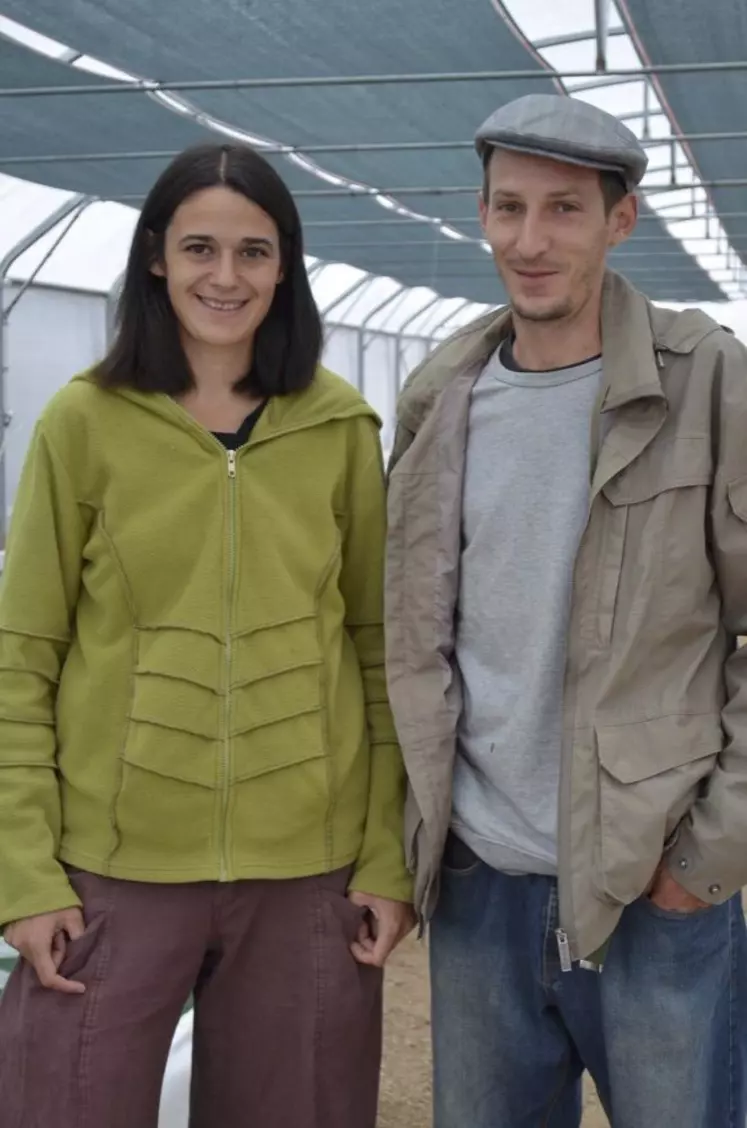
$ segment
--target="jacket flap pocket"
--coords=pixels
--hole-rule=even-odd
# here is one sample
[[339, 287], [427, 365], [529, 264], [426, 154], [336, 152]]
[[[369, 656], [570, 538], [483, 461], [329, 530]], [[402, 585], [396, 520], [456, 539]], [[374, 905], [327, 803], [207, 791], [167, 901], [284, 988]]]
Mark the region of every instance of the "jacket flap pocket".
[[711, 714], [677, 715], [613, 726], [598, 726], [596, 730], [599, 760], [605, 770], [620, 783], [632, 784], [703, 758], [717, 755], [723, 747], [723, 735], [720, 713]]
[[729, 502], [733, 512], [740, 520], [747, 523], [747, 476], [736, 479], [729, 483], [727, 489]]
[[680, 436], [649, 448], [604, 486], [602, 492], [612, 506], [624, 506], [644, 502], [669, 490], [710, 484], [712, 477], [712, 458], [710, 437], [704, 436]]

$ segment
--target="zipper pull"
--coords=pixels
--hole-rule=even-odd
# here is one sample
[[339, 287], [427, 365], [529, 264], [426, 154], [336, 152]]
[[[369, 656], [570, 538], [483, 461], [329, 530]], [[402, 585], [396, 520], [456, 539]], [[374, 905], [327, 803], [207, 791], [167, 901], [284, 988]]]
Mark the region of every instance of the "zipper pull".
[[236, 478], [236, 450], [230, 450], [227, 452], [228, 456], [228, 472], [229, 478]]
[[568, 938], [566, 931], [559, 927], [555, 932], [560, 963], [561, 972], [566, 973], [572, 971], [572, 963]]

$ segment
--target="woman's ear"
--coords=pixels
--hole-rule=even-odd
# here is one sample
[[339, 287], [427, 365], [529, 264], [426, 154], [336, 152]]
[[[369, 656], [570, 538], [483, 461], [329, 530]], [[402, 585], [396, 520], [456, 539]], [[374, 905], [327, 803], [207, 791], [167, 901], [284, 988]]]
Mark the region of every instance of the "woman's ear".
[[154, 276], [161, 277], [166, 277], [166, 272], [162, 260], [158, 253], [157, 239], [153, 231], [148, 231], [147, 235], [149, 251], [151, 258], [149, 269]]

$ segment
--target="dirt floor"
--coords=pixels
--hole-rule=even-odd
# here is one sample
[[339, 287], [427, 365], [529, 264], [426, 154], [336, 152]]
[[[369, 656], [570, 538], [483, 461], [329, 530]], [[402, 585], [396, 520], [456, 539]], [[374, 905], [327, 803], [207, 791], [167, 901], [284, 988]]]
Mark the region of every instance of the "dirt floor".
[[[427, 961], [425, 948], [413, 939], [408, 939], [392, 959], [387, 975], [387, 1004], [385, 1054], [380, 1111], [379, 1128], [431, 1128], [430, 1099], [430, 1062]], [[589, 1089], [582, 1128], [608, 1128], [608, 1124], [593, 1093]]]

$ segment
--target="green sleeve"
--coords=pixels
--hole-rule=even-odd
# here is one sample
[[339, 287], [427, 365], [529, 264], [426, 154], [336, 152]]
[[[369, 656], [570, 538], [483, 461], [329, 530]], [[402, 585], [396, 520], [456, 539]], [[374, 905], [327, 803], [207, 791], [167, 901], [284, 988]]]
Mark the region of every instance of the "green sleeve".
[[0, 924], [80, 904], [57, 858], [61, 829], [61, 807], [56, 762], [55, 704], [57, 688], [69, 645], [73, 617], [79, 589], [86, 532], [68, 473], [52, 448], [40, 423], [34, 433], [15, 500], [0, 590]]
[[405, 864], [403, 840], [404, 825], [405, 771], [388, 701], [384, 657], [383, 595], [386, 530], [386, 505], [382, 456], [377, 431], [371, 422], [366, 421], [357, 432], [349, 482], [347, 523], [343, 547], [341, 587], [346, 606], [346, 626], [357, 653], [363, 681], [371, 759], [368, 813], [362, 847], [351, 883], [351, 889], [401, 901], [411, 901], [412, 883]]

